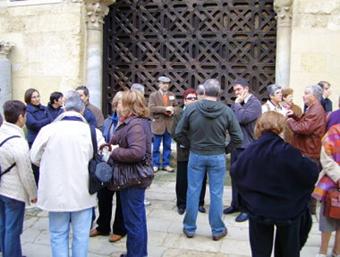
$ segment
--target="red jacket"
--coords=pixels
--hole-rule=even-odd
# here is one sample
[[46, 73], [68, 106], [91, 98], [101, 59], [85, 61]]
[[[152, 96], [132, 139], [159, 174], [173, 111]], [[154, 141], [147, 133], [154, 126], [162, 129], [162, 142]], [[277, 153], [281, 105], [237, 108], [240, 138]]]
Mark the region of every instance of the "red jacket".
[[296, 117], [287, 119], [289, 128], [293, 131], [292, 145], [299, 149], [303, 154], [311, 158], [319, 160], [320, 156], [321, 146], [321, 140], [324, 135], [326, 131], [326, 114], [323, 108], [319, 102], [315, 102], [317, 103], [312, 104], [300, 118]]

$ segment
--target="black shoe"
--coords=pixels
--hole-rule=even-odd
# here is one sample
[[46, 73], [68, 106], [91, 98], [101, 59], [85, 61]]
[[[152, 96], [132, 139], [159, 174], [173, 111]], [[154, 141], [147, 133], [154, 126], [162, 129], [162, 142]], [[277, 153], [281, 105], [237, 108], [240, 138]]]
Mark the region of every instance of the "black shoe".
[[236, 222], [243, 222], [248, 220], [249, 218], [248, 214], [243, 212], [241, 212], [235, 219]]
[[121, 254], [120, 257], [127, 257], [127, 254]]
[[229, 207], [224, 209], [223, 212], [223, 213], [227, 215], [227, 214], [231, 214], [237, 212], [238, 210], [238, 209], [232, 206]]
[[187, 238], [193, 238], [194, 237], [194, 233], [186, 231], [187, 230], [183, 229], [183, 233], [185, 234]]
[[199, 206], [198, 211], [202, 213], [206, 213], [206, 208], [203, 206]]
[[185, 208], [179, 207], [178, 206], [177, 211], [179, 215], [183, 215], [185, 211]]
[[227, 228], [224, 229], [226, 230], [222, 233], [218, 235], [213, 235], [212, 238], [214, 241], [218, 241], [219, 240], [227, 235]]

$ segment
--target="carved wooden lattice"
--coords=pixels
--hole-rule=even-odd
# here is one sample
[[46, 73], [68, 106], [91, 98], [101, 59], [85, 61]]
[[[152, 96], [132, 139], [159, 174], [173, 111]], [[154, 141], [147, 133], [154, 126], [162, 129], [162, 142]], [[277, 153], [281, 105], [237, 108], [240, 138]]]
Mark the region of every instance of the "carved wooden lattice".
[[119, 0], [110, 7], [110, 12], [105, 21], [104, 30], [104, 100], [105, 108], [109, 109], [109, 101], [116, 92], [124, 87], [130, 87], [133, 82], [138, 82], [146, 85], [146, 97], [157, 88], [157, 76], [166, 75], [172, 79], [172, 86], [170, 90], [180, 98], [182, 91], [189, 87], [195, 87], [208, 78], [216, 78], [220, 80], [224, 91], [222, 98], [230, 104], [233, 96], [230, 84], [236, 77], [242, 77], [248, 80], [255, 94], [262, 99], [265, 97], [265, 87], [269, 84], [274, 82], [275, 70], [276, 27], [275, 14], [273, 8], [273, 0], [212, 0], [208, 1], [178, 0]]

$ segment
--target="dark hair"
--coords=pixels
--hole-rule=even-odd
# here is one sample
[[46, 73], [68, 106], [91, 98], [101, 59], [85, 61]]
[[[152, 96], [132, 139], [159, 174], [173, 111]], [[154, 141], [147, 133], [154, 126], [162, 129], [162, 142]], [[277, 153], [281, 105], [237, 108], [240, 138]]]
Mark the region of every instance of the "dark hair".
[[330, 87], [331, 85], [329, 82], [325, 81], [321, 81], [317, 83], [319, 84], [318, 85], [323, 89], [324, 89], [324, 86], [327, 85]]
[[83, 91], [85, 96], [89, 96], [89, 91], [87, 87], [83, 85], [78, 87], [77, 86], [76, 91], [81, 90]]
[[240, 78], [236, 79], [231, 83], [232, 88], [233, 87], [236, 85], [241, 85], [243, 87], [249, 87], [249, 84], [247, 80]]
[[26, 104], [31, 104], [31, 101], [32, 95], [34, 92], [38, 92], [39, 94], [39, 91], [33, 88], [30, 88], [26, 90], [24, 96], [24, 100]]
[[51, 93], [50, 98], [50, 104], [52, 104], [56, 101], [58, 101], [62, 96], [63, 98], [63, 94], [60, 92], [56, 92], [58, 91]]
[[197, 96], [195, 89], [191, 88], [189, 88], [185, 90], [182, 95], [183, 97], [184, 100], [189, 94], [193, 94]]
[[7, 122], [15, 124], [17, 122], [20, 115], [21, 114], [24, 116], [26, 112], [26, 105], [22, 102], [18, 100], [8, 100], [10, 101], [6, 101], [3, 106], [4, 115], [5, 119]]

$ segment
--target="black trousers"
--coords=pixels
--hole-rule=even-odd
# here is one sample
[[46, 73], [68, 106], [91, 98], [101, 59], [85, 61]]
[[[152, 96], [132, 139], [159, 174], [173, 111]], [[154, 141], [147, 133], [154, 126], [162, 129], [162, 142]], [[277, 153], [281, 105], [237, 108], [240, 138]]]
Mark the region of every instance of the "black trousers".
[[104, 234], [109, 234], [111, 229], [110, 230], [110, 226], [112, 214], [112, 206], [113, 196], [116, 192], [116, 207], [113, 225], [112, 226], [112, 233], [117, 235], [126, 236], [126, 230], [124, 226], [124, 220], [123, 218], [119, 192], [109, 190], [106, 188], [104, 188], [99, 191], [97, 195], [98, 199], [99, 216], [97, 220], [97, 230]]
[[[188, 161], [183, 161], [179, 162], [178, 160], [177, 164], [176, 185], [176, 192], [177, 202], [176, 204], [178, 208], [186, 208], [186, 199], [188, 183]], [[200, 195], [199, 203], [199, 207], [204, 205], [204, 201], [206, 190], [206, 188], [207, 174], [205, 174]]]
[[310, 215], [308, 211], [295, 220], [289, 220], [282, 222], [277, 222], [266, 219], [257, 219], [250, 216], [249, 223], [249, 232], [252, 255], [252, 257], [270, 257], [272, 252], [274, 235], [274, 227], [276, 227], [275, 239], [274, 254], [275, 257], [299, 257], [301, 249], [307, 239], [310, 228], [310, 224], [306, 224], [306, 215]]
[[[241, 209], [240, 208], [238, 200], [238, 189], [234, 182], [232, 178], [231, 177], [232, 194], [232, 200], [230, 206], [237, 210]], [[231, 154], [231, 164], [237, 160], [238, 156], [244, 149], [235, 149]]]

